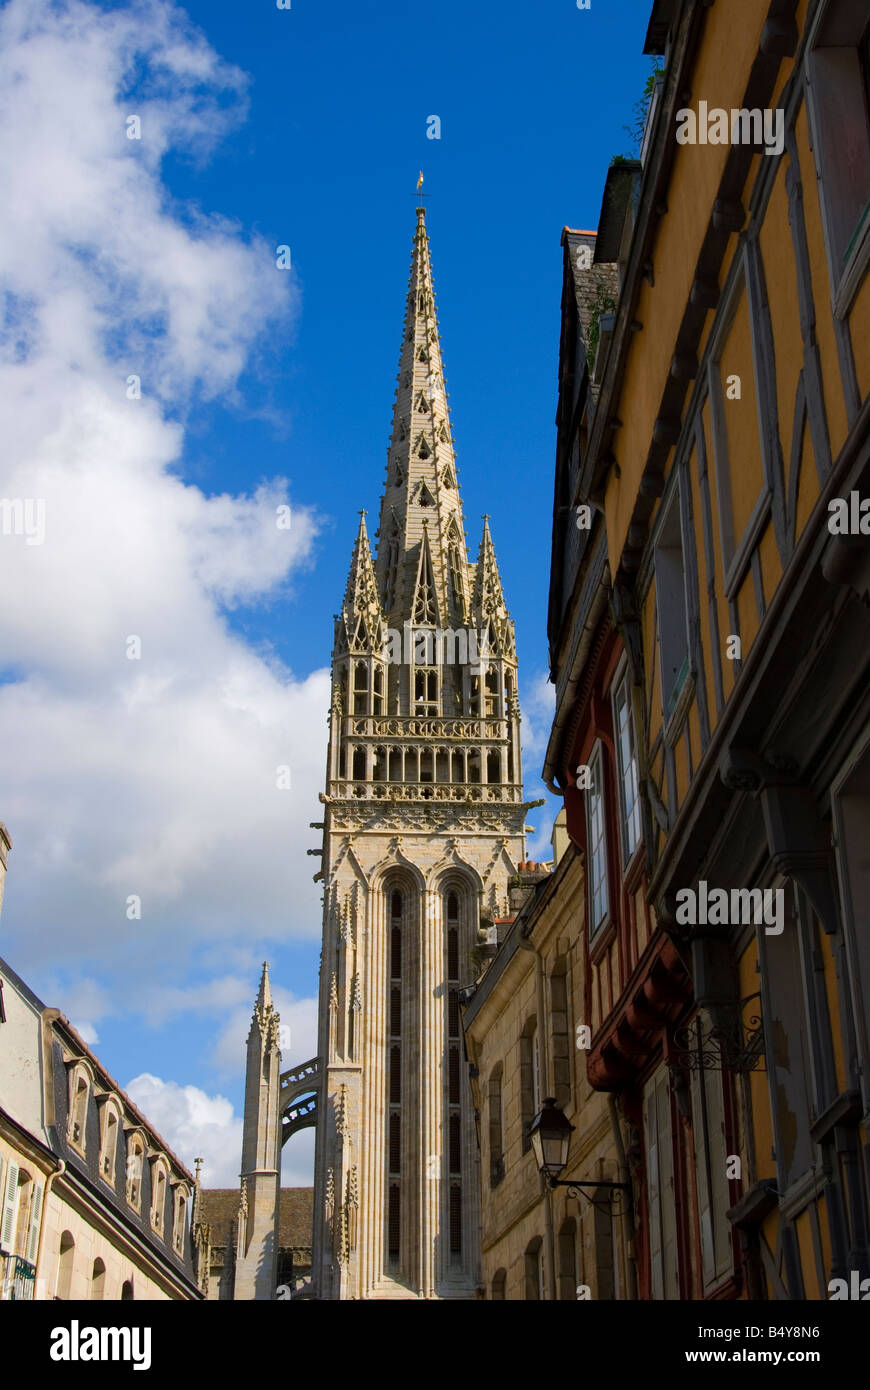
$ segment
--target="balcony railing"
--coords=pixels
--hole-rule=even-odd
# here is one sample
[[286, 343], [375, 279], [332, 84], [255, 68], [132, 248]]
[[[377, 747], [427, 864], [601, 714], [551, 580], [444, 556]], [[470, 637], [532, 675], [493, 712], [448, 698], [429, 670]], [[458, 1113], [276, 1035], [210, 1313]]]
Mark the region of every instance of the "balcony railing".
[[461, 804], [520, 803], [523, 798], [522, 788], [514, 785], [446, 782], [398, 782], [346, 780], [333, 780], [329, 787], [330, 797], [340, 800], [378, 800], [391, 802], [420, 801], [457, 803]]
[[347, 737], [387, 739], [396, 738], [412, 738], [424, 740], [441, 739], [454, 742], [458, 739], [475, 741], [486, 740], [506, 740], [508, 736], [508, 721], [502, 718], [466, 716], [462, 717], [422, 716], [359, 716], [347, 715], [344, 719], [344, 732]]
[[16, 1256], [15, 1259], [13, 1275], [10, 1287], [9, 1301], [33, 1301], [35, 1288], [35, 1266], [21, 1257]]

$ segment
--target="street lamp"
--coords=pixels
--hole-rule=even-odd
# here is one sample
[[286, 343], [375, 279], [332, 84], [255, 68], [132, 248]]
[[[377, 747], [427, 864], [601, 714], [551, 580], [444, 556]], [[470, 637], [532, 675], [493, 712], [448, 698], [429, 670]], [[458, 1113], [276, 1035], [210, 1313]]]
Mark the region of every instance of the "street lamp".
[[568, 1120], [561, 1109], [557, 1108], [555, 1098], [545, 1098], [542, 1109], [534, 1118], [528, 1131], [538, 1169], [545, 1175], [551, 1186], [555, 1185], [567, 1162], [571, 1134], [575, 1128]]
[[580, 1190], [586, 1188], [609, 1190], [612, 1196], [616, 1191], [630, 1192], [630, 1184], [608, 1181], [585, 1181], [563, 1180], [558, 1177], [567, 1165], [571, 1134], [575, 1128], [556, 1104], [555, 1097], [545, 1098], [541, 1111], [534, 1117], [529, 1129], [530, 1140], [539, 1171], [543, 1174], [550, 1188], [563, 1187], [573, 1190], [574, 1196], [586, 1195]]

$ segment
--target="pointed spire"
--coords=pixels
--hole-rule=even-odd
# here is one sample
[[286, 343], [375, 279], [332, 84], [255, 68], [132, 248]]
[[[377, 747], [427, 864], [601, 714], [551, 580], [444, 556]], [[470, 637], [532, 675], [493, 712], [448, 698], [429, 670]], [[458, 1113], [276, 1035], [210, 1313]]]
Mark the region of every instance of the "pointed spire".
[[279, 1049], [279, 1032], [280, 1016], [275, 1010], [271, 993], [268, 962], [264, 962], [257, 996], [254, 1006], [248, 1040], [250, 1048], [252, 1037], [259, 1035], [260, 1043], [264, 1047]]
[[[464, 617], [464, 595], [469, 588], [468, 563], [436, 313], [425, 209], [417, 208], [417, 227], [413, 246], [385, 489], [381, 505], [375, 571], [388, 625], [398, 629], [412, 614], [418, 587], [425, 525], [428, 531], [432, 583], [437, 612], [460, 624]], [[451, 583], [451, 570], [457, 571], [458, 583]]]
[[351, 562], [342, 610], [337, 621], [336, 651], [367, 652], [380, 649], [383, 644], [383, 612], [380, 600], [365, 520], [366, 512], [362, 510]]
[[265, 1014], [266, 1010], [272, 1008], [272, 1001], [269, 978], [268, 963], [264, 961], [256, 1005], [261, 1015]]
[[507, 610], [494, 547], [490, 531], [488, 515], [484, 515], [482, 536], [475, 569], [475, 578], [472, 602], [472, 612], [481, 634], [488, 634], [490, 649], [494, 654], [512, 656], [515, 652], [515, 640], [513, 624]]

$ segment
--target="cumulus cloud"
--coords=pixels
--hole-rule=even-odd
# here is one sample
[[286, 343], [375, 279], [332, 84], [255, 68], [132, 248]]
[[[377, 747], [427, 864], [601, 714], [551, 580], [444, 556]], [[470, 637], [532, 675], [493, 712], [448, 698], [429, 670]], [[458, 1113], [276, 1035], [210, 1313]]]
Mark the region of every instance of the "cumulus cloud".
[[242, 1118], [235, 1115], [232, 1103], [221, 1095], [210, 1096], [197, 1087], [169, 1082], [149, 1073], [143, 1073], [130, 1081], [125, 1090], [180, 1160], [193, 1171], [195, 1158], [200, 1157], [204, 1160], [202, 1179], [206, 1187], [233, 1187], [238, 1184], [241, 1158]]
[[[243, 1120], [235, 1111], [232, 1102], [220, 1094], [211, 1096], [198, 1087], [164, 1080], [150, 1073], [141, 1073], [126, 1086], [127, 1093], [146, 1116], [163, 1139], [192, 1172], [197, 1156], [203, 1159], [202, 1181], [205, 1188], [234, 1187], [239, 1184]], [[282, 1150], [282, 1185], [287, 1186], [311, 1185], [313, 1172], [314, 1134], [310, 1128], [292, 1136]]]
[[[244, 492], [213, 494], [185, 480], [185, 419], [196, 402], [239, 399], [239, 378], [277, 325], [286, 333], [298, 304], [292, 274], [276, 271], [273, 247], [227, 219], [177, 202], [161, 179], [162, 161], [169, 152], [200, 161], [245, 115], [245, 76], [219, 58], [179, 9], [157, 0], [111, 9], [65, 0], [49, 7], [13, 0], [0, 12], [0, 170], [5, 202], [0, 227], [0, 436], [4, 441], [3, 496], [44, 505], [44, 536], [1, 534], [0, 717], [4, 731], [4, 816], [14, 842], [3, 925], [20, 969], [31, 970], [50, 958], [58, 979], [87, 971], [115, 981], [101, 1011], [151, 1006], [166, 993], [158, 964], [172, 955], [176, 987], [196, 952], [250, 935], [317, 935], [319, 907], [304, 849], [323, 774], [327, 672], [297, 675], [243, 639], [231, 622], [234, 609], [290, 595], [294, 573], [311, 562], [319, 519], [283, 478], [256, 478]], [[208, 987], [213, 1007], [227, 1007], [219, 977]], [[94, 1027], [101, 1010], [77, 1010]], [[141, 138], [128, 139], [134, 114]]]

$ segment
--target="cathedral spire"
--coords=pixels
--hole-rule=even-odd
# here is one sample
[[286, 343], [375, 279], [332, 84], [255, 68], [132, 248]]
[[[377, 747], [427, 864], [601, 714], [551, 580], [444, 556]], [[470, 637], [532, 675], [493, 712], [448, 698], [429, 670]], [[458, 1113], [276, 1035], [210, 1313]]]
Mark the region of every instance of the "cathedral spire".
[[383, 644], [383, 614], [365, 521], [365, 511], [362, 509], [341, 612], [337, 619], [335, 652], [360, 653], [379, 652]]
[[259, 989], [256, 1003], [256, 1007], [261, 1016], [264, 1016], [267, 1010], [271, 1010], [273, 1006], [271, 994], [268, 967], [268, 962], [264, 962], [263, 965]]
[[489, 525], [489, 517], [484, 515], [482, 536], [476, 565], [472, 607], [473, 616], [483, 639], [488, 641], [488, 649], [493, 655], [515, 657], [515, 642], [513, 624], [508, 614]]
[[424, 529], [428, 531], [436, 611], [461, 624], [470, 580], [435, 302], [425, 209], [417, 208], [417, 227], [414, 239], [385, 486], [380, 513], [378, 556], [375, 569], [388, 625], [395, 628], [410, 618], [419, 576]]

